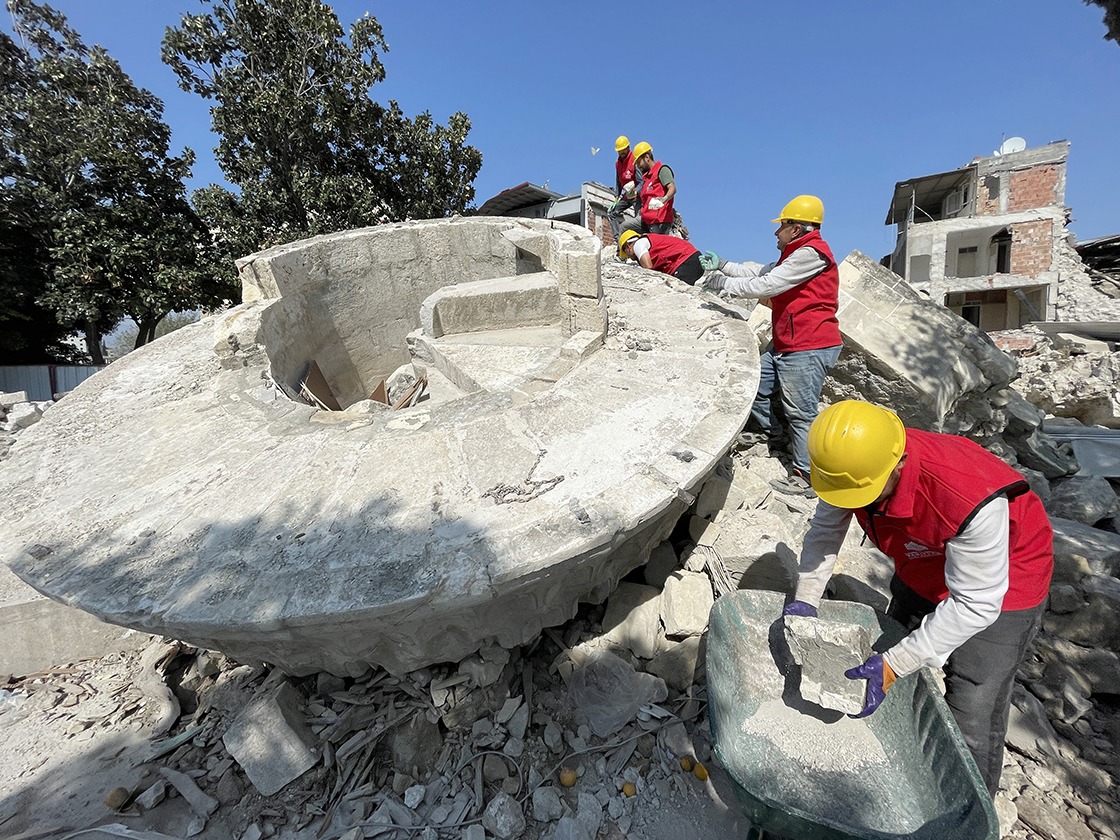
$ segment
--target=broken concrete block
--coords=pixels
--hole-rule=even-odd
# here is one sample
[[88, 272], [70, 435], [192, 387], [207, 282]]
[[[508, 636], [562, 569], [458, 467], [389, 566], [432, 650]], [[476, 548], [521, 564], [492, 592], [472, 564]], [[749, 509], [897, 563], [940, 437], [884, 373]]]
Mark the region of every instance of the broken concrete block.
[[1051, 485], [1050, 497], [1046, 505], [1047, 512], [1052, 515], [1092, 525], [1114, 513], [1117, 507], [1117, 497], [1108, 480], [1098, 475], [1075, 475], [1054, 481]]
[[582, 253], [566, 248], [557, 254], [555, 271], [558, 282], [560, 294], [596, 299], [602, 297], [601, 269], [598, 253]]
[[225, 747], [244, 770], [258, 791], [266, 796], [275, 793], [312, 767], [318, 760], [316, 740], [299, 709], [300, 702], [299, 695], [290, 683], [284, 682], [274, 691], [252, 703], [240, 713], [223, 737]]
[[7, 410], [16, 404], [28, 402], [28, 396], [26, 391], [16, 391], [12, 392], [0, 392], [0, 409]]
[[41, 419], [43, 412], [37, 403], [24, 402], [12, 406], [8, 411], [7, 423], [11, 429], [16, 430], [25, 429], [36, 423]]
[[708, 617], [714, 603], [714, 598], [709, 580], [705, 573], [678, 571], [670, 575], [666, 582], [662, 598], [662, 616], [667, 636], [676, 637], [698, 636], [706, 630], [708, 623]]
[[623, 582], [616, 589], [609, 598], [603, 620], [603, 637], [611, 643], [628, 648], [636, 655], [644, 659], [651, 659], [656, 651], [657, 635], [659, 624], [661, 593], [653, 587]]
[[603, 337], [601, 333], [592, 331], [581, 331], [572, 335], [561, 347], [560, 354], [562, 359], [581, 361], [589, 357], [603, 345]]
[[482, 825], [489, 832], [501, 840], [512, 840], [521, 836], [525, 828], [525, 819], [520, 805], [517, 800], [504, 792], [500, 792], [488, 803], [482, 818]]
[[866, 682], [862, 680], [851, 680], [843, 675], [846, 670], [861, 665], [871, 654], [870, 640], [866, 628], [853, 623], [842, 623], [801, 616], [784, 616], [785, 637], [794, 661], [802, 667], [800, 693], [804, 699], [824, 707], [850, 714], [857, 714], [862, 711], [865, 702]]
[[656, 655], [646, 667], [646, 672], [662, 678], [669, 687], [683, 692], [694, 682], [702, 637], [695, 635], [678, 642], [669, 642], [669, 647]]

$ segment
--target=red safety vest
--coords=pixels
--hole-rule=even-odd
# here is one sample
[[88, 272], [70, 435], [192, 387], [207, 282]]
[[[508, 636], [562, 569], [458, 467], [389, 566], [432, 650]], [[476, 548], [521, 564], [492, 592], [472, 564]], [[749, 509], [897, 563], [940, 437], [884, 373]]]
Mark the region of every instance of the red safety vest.
[[829, 247], [817, 230], [813, 230], [790, 243], [783, 251], [777, 264], [784, 262], [794, 251], [806, 246], [813, 248], [828, 263], [820, 274], [786, 291], [771, 298], [772, 320], [772, 337], [775, 350], [780, 353], [819, 349], [836, 346], [842, 343], [837, 317], [839, 278], [837, 265]]
[[877, 548], [893, 559], [898, 577], [915, 592], [936, 604], [949, 596], [945, 580], [945, 544], [965, 529], [980, 506], [1001, 493], [1008, 497], [1010, 519], [1008, 589], [1003, 600], [1002, 610], [1032, 609], [1046, 599], [1053, 570], [1053, 531], [1040, 499], [1032, 492], [1022, 475], [973, 441], [958, 436], [926, 432], [907, 428], [905, 450], [908, 456], [898, 484], [882, 511], [872, 511], [870, 507], [854, 511], [858, 522]]
[[626, 156], [616, 158], [616, 190], [620, 195], [625, 184], [631, 181], [636, 182], [635, 162], [632, 152], [628, 150]]
[[654, 270], [671, 275], [688, 259], [699, 250], [686, 241], [675, 236], [651, 233], [643, 235], [650, 241], [650, 257]]
[[664, 165], [658, 160], [644, 176], [641, 191], [641, 221], [647, 226], [671, 222], [674, 217], [674, 200], [670, 200], [657, 210], [650, 209], [648, 205], [651, 200], [656, 197], [664, 197], [666, 190], [665, 186], [661, 184], [659, 177], [660, 168]]

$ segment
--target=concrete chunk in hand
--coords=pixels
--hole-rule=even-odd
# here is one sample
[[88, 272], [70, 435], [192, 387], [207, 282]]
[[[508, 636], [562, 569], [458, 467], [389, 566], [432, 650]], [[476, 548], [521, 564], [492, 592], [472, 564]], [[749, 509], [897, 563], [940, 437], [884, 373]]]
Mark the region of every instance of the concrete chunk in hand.
[[278, 689], [266, 696], [256, 700], [240, 713], [223, 737], [225, 747], [244, 770], [258, 791], [266, 796], [277, 792], [312, 767], [317, 761], [316, 739], [299, 710], [299, 696], [291, 684], [285, 682]]
[[844, 672], [863, 663], [872, 653], [867, 630], [858, 624], [836, 622], [801, 616], [784, 616], [784, 634], [793, 659], [802, 668], [800, 688], [802, 698], [826, 708], [856, 715], [863, 710], [867, 683], [863, 680], [852, 680], [844, 676]]

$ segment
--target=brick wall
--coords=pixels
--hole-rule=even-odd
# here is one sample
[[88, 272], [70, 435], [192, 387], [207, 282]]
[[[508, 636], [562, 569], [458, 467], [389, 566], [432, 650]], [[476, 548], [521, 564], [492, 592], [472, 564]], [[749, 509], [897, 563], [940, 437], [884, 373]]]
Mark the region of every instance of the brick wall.
[[600, 214], [594, 207], [589, 207], [587, 214], [587, 226], [600, 240], [603, 246], [613, 245], [615, 242], [608, 219], [604, 213]]
[[1048, 219], [1009, 225], [1012, 237], [1010, 273], [1021, 276], [1034, 277], [1043, 272], [1051, 270], [1053, 262], [1053, 222]]
[[998, 174], [990, 174], [978, 180], [975, 212], [976, 216], [986, 216], [1000, 213], [1000, 201], [1001, 179]]
[[1058, 190], [1061, 168], [1061, 164], [1043, 164], [1024, 170], [1010, 172], [1010, 188], [1007, 211], [1012, 212], [1060, 204], [1064, 201]]

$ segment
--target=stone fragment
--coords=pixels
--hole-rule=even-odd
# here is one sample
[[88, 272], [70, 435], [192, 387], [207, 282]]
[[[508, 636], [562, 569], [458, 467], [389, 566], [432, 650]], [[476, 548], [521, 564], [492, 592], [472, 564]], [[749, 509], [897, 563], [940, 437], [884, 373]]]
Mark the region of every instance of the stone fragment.
[[507, 725], [507, 729], [512, 739], [523, 740], [527, 729], [529, 718], [529, 709], [528, 705], [523, 703], [511, 717]]
[[0, 410], [9, 410], [14, 406], [20, 403], [24, 403], [28, 402], [28, 396], [26, 391], [15, 391], [11, 392], [0, 392]]
[[680, 638], [700, 635], [707, 629], [708, 616], [715, 601], [707, 574], [679, 571], [672, 573], [666, 581], [661, 603], [661, 614], [667, 636]]
[[461, 836], [461, 840], [486, 840], [485, 830], [481, 824], [474, 824], [463, 829]]
[[15, 405], [8, 409], [7, 424], [11, 430], [23, 430], [38, 422], [42, 418], [43, 412], [37, 403], [24, 402]]
[[563, 748], [563, 736], [559, 727], [554, 722], [549, 721], [544, 730], [543, 737], [546, 745], [553, 753], [559, 753]]
[[1078, 644], [1103, 647], [1120, 653], [1120, 579], [1106, 575], [1087, 575], [1081, 579], [1081, 589], [1085, 597], [1085, 606], [1074, 613], [1064, 614], [1049, 613], [1044, 617], [1043, 626], [1046, 631]]
[[532, 792], [532, 818], [538, 822], [549, 822], [559, 819], [564, 812], [559, 793], [553, 785], [543, 785]]
[[139, 794], [135, 800], [137, 805], [144, 811], [148, 811], [157, 806], [166, 798], [168, 786], [165, 780], [159, 779]]
[[423, 714], [417, 714], [391, 730], [388, 735], [388, 744], [393, 767], [403, 773], [410, 773], [413, 768], [426, 768], [434, 765], [443, 746], [443, 737], [438, 724], [431, 722]]
[[741, 485], [737, 485], [730, 479], [716, 472], [712, 475], [705, 484], [698, 497], [695, 512], [697, 516], [707, 519], [717, 523], [724, 517], [733, 513], [743, 506], [747, 498], [746, 493]]
[[1117, 507], [1117, 497], [1107, 479], [1094, 475], [1073, 475], [1051, 482], [1049, 500], [1046, 507], [1049, 514], [1089, 525], [1093, 525], [1113, 514]]
[[555, 828], [550, 840], [593, 840], [595, 835], [589, 832], [584, 824], [576, 817], [569, 815], [560, 819]]
[[415, 810], [423, 801], [426, 791], [426, 786], [419, 784], [408, 787], [405, 791], [403, 797], [404, 804], [410, 809]]
[[653, 587], [624, 582], [619, 584], [608, 600], [602, 624], [603, 638], [616, 645], [627, 648], [642, 659], [650, 659], [655, 655], [660, 611], [660, 592]]
[[118, 786], [108, 790], [103, 800], [106, 807], [112, 811], [118, 811], [122, 809], [129, 800], [131, 796], [131, 792], [128, 788]]
[[662, 678], [669, 687], [681, 691], [687, 689], [694, 681], [701, 644], [701, 636], [691, 636], [679, 642], [669, 642], [669, 647], [657, 653], [646, 667], [646, 672]]
[[1120, 535], [1095, 528], [1072, 520], [1051, 516], [1051, 522], [1054, 529], [1055, 582], [1079, 583], [1084, 574], [1108, 574], [1114, 576], [1120, 575]]
[[801, 666], [800, 694], [804, 699], [824, 707], [855, 715], [862, 711], [865, 702], [866, 682], [845, 677], [844, 672], [863, 663], [871, 654], [870, 640], [866, 628], [853, 623], [843, 623], [801, 616], [784, 616], [785, 638], [794, 661]]
[[205, 818], [212, 814], [220, 805], [219, 801], [203, 792], [193, 780], [187, 774], [164, 767], [160, 767], [159, 772], [180, 794], [198, 816]]
[[1059, 756], [1058, 737], [1049, 721], [1042, 703], [1018, 684], [1013, 690], [1013, 702], [1011, 707], [1006, 740], [1014, 749], [1039, 761], [1047, 762]]
[[994, 805], [999, 823], [1000, 827], [1000, 837], [1007, 837], [1018, 818], [1018, 812], [1013, 800], [1009, 797], [1005, 791], [1000, 791], [994, 799]]
[[671, 543], [666, 540], [654, 547], [646, 564], [643, 571], [645, 582], [650, 586], [661, 589], [664, 585], [670, 573], [677, 568], [679, 561], [676, 553]]
[[1093, 834], [1081, 816], [1055, 806], [1042, 792], [1029, 788], [1015, 801], [1019, 820], [1030, 828], [1049, 840], [1093, 840]]
[[311, 768], [318, 760], [317, 742], [299, 709], [301, 699], [290, 683], [284, 682], [269, 694], [253, 701], [239, 714], [223, 737], [225, 747], [243, 769], [258, 791], [267, 796], [276, 792]]
[[491, 800], [486, 807], [482, 819], [482, 824], [485, 829], [500, 840], [512, 840], [521, 836], [525, 826], [525, 820], [520, 805], [515, 798], [504, 792], [499, 792]]

